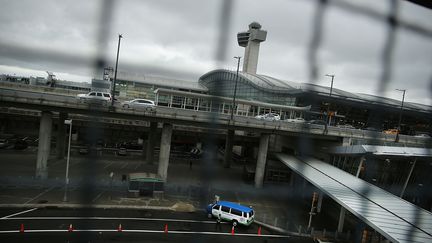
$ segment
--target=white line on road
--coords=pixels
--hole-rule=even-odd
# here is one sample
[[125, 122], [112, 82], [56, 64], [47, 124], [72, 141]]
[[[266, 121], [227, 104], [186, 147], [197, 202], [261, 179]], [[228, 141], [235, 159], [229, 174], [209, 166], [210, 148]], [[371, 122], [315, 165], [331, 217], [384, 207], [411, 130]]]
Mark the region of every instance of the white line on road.
[[46, 193], [54, 189], [56, 187], [54, 186], [50, 188], [49, 188], [46, 190], [40, 193], [34, 197], [25, 202], [24, 205], [25, 205], [41, 196]]
[[1, 218], [0, 219], [7, 219], [7, 218], [22, 214], [30, 212], [35, 210], [39, 208], [34, 208], [32, 209], [31, 209], [23, 211], [16, 213], [6, 216], [5, 216]]
[[99, 199], [105, 191], [106, 190], [103, 191], [96, 196], [92, 201], [93, 203]]
[[[122, 232], [131, 233], [152, 233], [175, 234], [190, 234], [213, 235], [229, 235], [235, 236], [258, 237], [262, 237], [285, 238], [291, 238], [287, 235], [267, 235], [269, 234], [264, 235], [240, 233], [234, 233], [234, 235], [230, 233], [218, 232], [213, 232], [185, 231], [170, 231], [166, 232], [163, 230], [122, 230]], [[63, 232], [72, 233], [65, 229], [56, 229], [54, 230], [26, 230], [23, 232], [18, 231], [20, 230], [14, 230], [0, 231], [0, 233], [41, 233], [59, 232]], [[116, 229], [74, 229], [73, 232], [116, 232], [121, 233]]]
[[104, 167], [104, 169], [108, 168], [110, 166], [114, 163], [114, 161], [110, 163]]
[[128, 162], [124, 162], [126, 163], [122, 165], [121, 168], [122, 169], [128, 166], [129, 163]]
[[[158, 218], [132, 218], [112, 217], [17, 217], [13, 218], [8, 218], [4, 220], [126, 220], [147, 221], [159, 221], [176, 222], [180, 222], [199, 223], [214, 224], [217, 222], [215, 221], [204, 221], [200, 220], [180, 219]], [[224, 223], [229, 223], [227, 222], [221, 222]]]

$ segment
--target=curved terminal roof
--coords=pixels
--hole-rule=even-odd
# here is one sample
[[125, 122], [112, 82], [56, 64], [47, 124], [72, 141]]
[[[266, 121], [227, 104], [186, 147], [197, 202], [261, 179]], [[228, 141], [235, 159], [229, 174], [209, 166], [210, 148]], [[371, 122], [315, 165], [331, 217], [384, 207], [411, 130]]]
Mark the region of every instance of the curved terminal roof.
[[[328, 96], [330, 91], [330, 87], [306, 83], [300, 83], [292, 81], [284, 80], [279, 79], [265, 75], [253, 74], [243, 72], [239, 72], [239, 80], [250, 84], [261, 90], [270, 92], [291, 94], [290, 95], [312, 92], [324, 96]], [[362, 103], [377, 104], [400, 107], [401, 101], [385, 97], [381, 97], [367, 94], [349, 92], [335, 88], [332, 88], [332, 98], [335, 98]], [[404, 109], [409, 109], [421, 112], [425, 112], [429, 113], [432, 112], [432, 106], [408, 102], [404, 102]], [[227, 77], [235, 77], [236, 72], [222, 69], [218, 69], [209, 72], [200, 77], [199, 82], [205, 85], [207, 78], [211, 76], [225, 73], [232, 74]]]
[[208, 90], [206, 87], [195, 81], [190, 81], [173, 79], [169, 78], [154, 76], [138, 74], [128, 72], [120, 71], [117, 74], [117, 80], [128, 81], [143, 84], [151, 85], [155, 85], [161, 87], [174, 88], [204, 92], [207, 92]]

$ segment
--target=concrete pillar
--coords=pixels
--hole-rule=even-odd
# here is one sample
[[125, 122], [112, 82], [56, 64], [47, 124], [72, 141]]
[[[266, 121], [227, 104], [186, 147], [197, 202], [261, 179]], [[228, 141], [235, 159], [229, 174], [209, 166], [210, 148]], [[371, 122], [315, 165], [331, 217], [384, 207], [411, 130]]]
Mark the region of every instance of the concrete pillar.
[[173, 126], [170, 124], [164, 123], [163, 125], [161, 139], [160, 150], [159, 161], [158, 170], [158, 174], [165, 182], [167, 179], [167, 174], [169, 162], [170, 150], [171, 139]]
[[149, 164], [153, 164], [154, 160], [154, 150], [156, 139], [158, 123], [156, 122], [151, 122], [150, 124], [148, 137], [146, 151], [146, 163]]
[[63, 159], [65, 154], [65, 150], [66, 134], [66, 128], [64, 122], [65, 121], [67, 117], [67, 113], [59, 113], [58, 125], [56, 141], [56, 153], [57, 159]]
[[256, 188], [260, 188], [263, 186], [263, 182], [265, 170], [267, 155], [268, 146], [269, 140], [269, 134], [261, 134], [257, 162], [255, 173], [255, 186]]
[[340, 233], [343, 231], [344, 222], [345, 214], [345, 209], [342, 205], [341, 208], [339, 218], [337, 232]]
[[235, 130], [228, 129], [227, 133], [225, 146], [225, 150], [224, 167], [226, 168], [230, 168], [231, 163], [232, 159], [232, 155], [234, 135]]
[[41, 114], [40, 126], [39, 133], [37, 161], [36, 172], [36, 178], [45, 179], [48, 177], [47, 163], [49, 158], [50, 152], [51, 139], [52, 123], [52, 113], [44, 111]]

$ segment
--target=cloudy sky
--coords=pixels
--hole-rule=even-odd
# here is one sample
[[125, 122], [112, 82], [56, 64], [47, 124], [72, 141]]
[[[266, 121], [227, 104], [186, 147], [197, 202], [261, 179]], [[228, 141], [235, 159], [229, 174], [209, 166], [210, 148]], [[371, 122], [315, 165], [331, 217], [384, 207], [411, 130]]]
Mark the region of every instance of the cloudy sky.
[[[120, 53], [119, 70], [146, 75], [154, 75], [196, 81], [203, 74], [217, 67], [235, 70], [237, 61], [232, 56], [243, 56], [244, 48], [237, 46], [236, 33], [247, 30], [249, 22], [258, 21], [268, 31], [267, 40], [261, 44], [258, 73], [296, 82], [309, 82], [308, 49], [313, 31], [313, 21], [317, 0], [274, 0], [270, 1], [248, 0], [231, 1], [231, 11], [221, 15], [222, 0], [199, 0], [115, 1], [111, 11], [102, 8], [104, 1], [52, 0], [0, 0], [0, 73], [33, 76], [46, 76], [45, 69], [54, 72], [59, 78], [77, 81], [90, 81], [91, 77], [102, 76], [94, 70], [95, 55], [103, 55], [110, 66], [114, 66], [119, 32], [123, 34]], [[387, 25], [383, 22], [330, 4], [324, 13], [322, 42], [318, 51], [319, 74], [316, 83], [329, 86], [331, 79], [324, 74], [335, 74], [334, 87], [352, 92], [376, 94], [382, 70], [381, 57], [386, 39]], [[404, 29], [398, 29], [396, 36], [391, 77], [384, 96], [400, 99], [402, 94], [394, 89], [407, 89], [406, 100], [432, 105], [431, 93], [432, 71], [432, 39]], [[401, 19], [432, 30], [432, 11], [401, 0], [398, 13]], [[389, 10], [388, 1], [363, 0], [350, 2], [386, 14]], [[224, 61], [217, 62], [217, 51], [221, 33], [226, 37]], [[102, 11], [106, 20], [103, 26], [109, 29], [100, 41], [97, 34], [101, 32], [100, 20]], [[229, 21], [228, 28], [221, 32], [221, 16]]]

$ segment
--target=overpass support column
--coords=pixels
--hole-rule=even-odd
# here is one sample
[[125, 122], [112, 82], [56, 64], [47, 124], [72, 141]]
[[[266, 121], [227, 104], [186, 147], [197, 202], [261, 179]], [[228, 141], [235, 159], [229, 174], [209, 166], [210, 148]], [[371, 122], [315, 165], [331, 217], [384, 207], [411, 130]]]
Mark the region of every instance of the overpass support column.
[[170, 124], [164, 123], [163, 125], [161, 138], [160, 151], [159, 160], [158, 171], [158, 175], [160, 175], [163, 180], [166, 181], [167, 179], [167, 174], [169, 162], [170, 150], [171, 139], [173, 126]]
[[64, 121], [65, 121], [67, 117], [67, 113], [62, 113], [62, 111], [59, 115], [57, 131], [56, 144], [56, 151], [57, 159], [63, 159], [65, 154], [66, 129], [65, 128]]
[[43, 111], [41, 114], [40, 126], [39, 133], [37, 161], [36, 170], [36, 178], [45, 179], [48, 177], [47, 163], [49, 158], [50, 152], [51, 139], [52, 125], [52, 112]]
[[225, 151], [224, 166], [226, 168], [230, 168], [232, 157], [233, 143], [235, 130], [229, 129], [227, 132], [225, 147]]
[[345, 214], [345, 209], [342, 205], [341, 208], [339, 218], [337, 232], [340, 233], [343, 231], [344, 222]]
[[263, 182], [265, 170], [267, 155], [269, 140], [270, 135], [268, 134], [261, 134], [260, 140], [259, 147], [257, 162], [255, 173], [255, 186], [256, 188], [260, 188], [263, 186]]
[[146, 160], [147, 164], [153, 164], [154, 160], [154, 150], [157, 132], [158, 123], [156, 122], [151, 122], [150, 124], [148, 137], [146, 151]]

